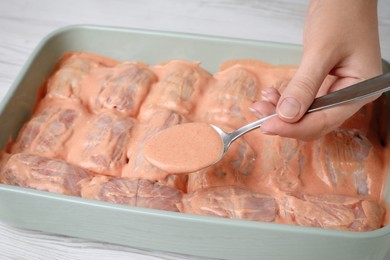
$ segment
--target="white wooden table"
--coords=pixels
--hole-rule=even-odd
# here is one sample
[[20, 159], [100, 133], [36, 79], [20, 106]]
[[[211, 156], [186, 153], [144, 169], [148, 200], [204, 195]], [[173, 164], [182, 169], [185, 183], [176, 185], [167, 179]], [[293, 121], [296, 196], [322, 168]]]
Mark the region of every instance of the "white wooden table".
[[[307, 7], [309, 0], [197, 0], [188, 1], [170, 0], [161, 1], [153, 0], [134, 0], [130, 1], [120, 0], [109, 1], [99, 0], [70, 0], [64, 1], [34, 0], [0, 0], [0, 102], [4, 96], [32, 51], [40, 40], [46, 35], [54, 30], [64, 26], [75, 24], [94, 24], [180, 32], [184, 32], [288, 43], [301, 44], [304, 20]], [[199, 259], [191, 256], [181, 256], [160, 252], [153, 252], [73, 238], [58, 236], [13, 228], [4, 223], [0, 222], [0, 260], [15, 259], [108, 259], [137, 259], [141, 260], [154, 259]], [[379, 11], [380, 33], [383, 58], [390, 61], [390, 0], [379, 0]], [[390, 259], [390, 254], [386, 259]]]

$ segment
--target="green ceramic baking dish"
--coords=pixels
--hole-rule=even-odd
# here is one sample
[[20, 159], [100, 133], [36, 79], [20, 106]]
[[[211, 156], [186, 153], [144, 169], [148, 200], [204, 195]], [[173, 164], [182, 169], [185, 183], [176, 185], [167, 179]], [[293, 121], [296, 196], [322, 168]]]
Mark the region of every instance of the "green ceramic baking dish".
[[[157, 250], [222, 259], [315, 259], [319, 260], [340, 259], [383, 259], [390, 247], [390, 226], [368, 232], [353, 232], [226, 219], [178, 213], [119, 205], [0, 184], [0, 220], [17, 227], [113, 243], [152, 250]], [[225, 38], [130, 29], [92, 26], [71, 26], [56, 31], [44, 38], [34, 51], [0, 105], [0, 149], [5, 146], [10, 137], [15, 137], [25, 121], [29, 118], [35, 103], [36, 92], [52, 71], [54, 65], [66, 51], [86, 51], [108, 56], [120, 60], [139, 60], [149, 64], [154, 64], [171, 59], [184, 59], [202, 62], [202, 66], [211, 72], [215, 72], [220, 64], [229, 59], [238, 58], [251, 58], [260, 59], [275, 64], [297, 64], [301, 55], [301, 46]], [[384, 196], [387, 203], [390, 204], [390, 181], [388, 179]], [[388, 64], [384, 63], [384, 69], [389, 70]]]

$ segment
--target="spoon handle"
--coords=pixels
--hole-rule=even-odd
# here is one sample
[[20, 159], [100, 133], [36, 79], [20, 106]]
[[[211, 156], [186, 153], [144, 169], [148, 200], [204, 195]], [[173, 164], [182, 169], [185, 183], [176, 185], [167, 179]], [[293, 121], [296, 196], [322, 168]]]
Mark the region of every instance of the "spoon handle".
[[350, 86], [331, 93], [317, 98], [312, 103], [307, 112], [312, 112], [336, 106], [342, 104], [351, 102], [357, 100], [363, 99], [368, 97], [386, 92], [390, 90], [390, 72], [382, 75], [366, 80]]
[[[358, 100], [386, 92], [390, 90], [390, 72], [382, 75], [366, 80], [342, 89], [320, 97], [316, 98], [306, 113], [313, 112], [343, 104]], [[257, 128], [261, 126], [263, 122], [271, 118], [276, 116], [276, 114], [272, 114], [272, 115], [262, 118], [249, 124], [244, 126], [237, 130], [229, 134], [232, 142], [239, 137], [247, 132]]]

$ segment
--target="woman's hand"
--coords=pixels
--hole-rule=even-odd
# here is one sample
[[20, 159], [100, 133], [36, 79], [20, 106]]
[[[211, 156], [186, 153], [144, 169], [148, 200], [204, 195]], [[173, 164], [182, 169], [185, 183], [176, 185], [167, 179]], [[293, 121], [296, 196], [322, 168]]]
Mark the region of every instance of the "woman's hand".
[[[381, 58], [378, 33], [377, 10], [377, 0], [312, 0], [309, 8], [304, 30], [304, 53], [299, 66], [294, 76], [284, 91], [280, 94], [276, 89], [270, 88], [263, 91], [263, 100], [255, 103], [251, 107], [257, 114], [266, 115], [276, 110], [278, 116], [264, 123], [260, 129], [265, 133], [306, 140], [315, 139], [335, 129], [367, 103], [372, 101], [376, 98], [367, 99], [305, 115], [314, 98], [348, 86], [363, 80], [371, 78], [382, 73]], [[328, 74], [336, 77], [331, 84], [322, 84]]]

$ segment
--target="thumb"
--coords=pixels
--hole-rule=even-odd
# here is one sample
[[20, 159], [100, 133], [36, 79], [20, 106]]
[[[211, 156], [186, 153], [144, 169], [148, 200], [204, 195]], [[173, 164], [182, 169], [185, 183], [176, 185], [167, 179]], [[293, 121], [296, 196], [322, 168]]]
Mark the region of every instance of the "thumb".
[[330, 70], [325, 66], [318, 65], [318, 59], [314, 59], [304, 58], [295, 74], [281, 95], [276, 108], [276, 111], [280, 119], [287, 122], [296, 122], [300, 120], [312, 103], [322, 83]]

